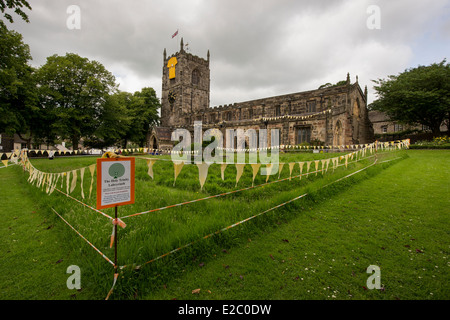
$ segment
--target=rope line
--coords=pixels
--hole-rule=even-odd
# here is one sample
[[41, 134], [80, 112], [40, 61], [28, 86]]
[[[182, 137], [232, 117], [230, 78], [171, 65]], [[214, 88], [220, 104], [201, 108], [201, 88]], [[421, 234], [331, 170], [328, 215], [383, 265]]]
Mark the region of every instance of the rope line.
[[98, 249], [88, 240], [79, 232], [62, 217], [52, 206], [52, 211], [57, 215], [74, 231], [91, 246], [96, 251], [107, 261], [114, 266], [115, 266], [114, 262], [110, 259]]
[[[123, 219], [160, 211], [171, 208], [177, 207], [202, 201], [220, 197], [264, 186], [272, 184], [305, 176], [316, 173], [323, 172], [323, 167], [322, 169], [301, 174], [273, 181], [268, 182], [258, 185], [244, 188], [223, 193], [183, 202], [163, 207], [132, 214], [127, 216], [121, 217]], [[90, 209], [98, 213], [111, 220], [115, 220], [112, 217], [97, 209], [77, 199], [62, 191], [55, 187], [53, 187], [46, 181], [42, 181], [48, 185], [55, 190], [69, 198]], [[372, 156], [362, 157], [354, 161], [347, 162], [347, 165], [353, 163], [357, 162], [374, 157], [376, 155], [370, 155]], [[341, 163], [342, 164], [337, 163], [336, 168], [345, 165]], [[146, 158], [138, 158], [141, 159], [148, 159]], [[319, 159], [322, 160], [329, 160], [327, 159]], [[333, 166], [333, 170], [336, 169]]]
[[[305, 176], [311, 175], [315, 173], [321, 173], [324, 169], [313, 171], [285, 178], [264, 183], [259, 185], [253, 186], [248, 187], [219, 194], [209, 196], [202, 198], [192, 200], [163, 207], [149, 210], [133, 214], [126, 216], [120, 218], [124, 219], [150, 213], [156, 212], [175, 207], [177, 207], [201, 201], [207, 200], [224, 196], [244, 191], [272, 184]], [[373, 155], [353, 161], [347, 163], [349, 164], [357, 162], [374, 157], [376, 155]], [[344, 164], [339, 164], [335, 168], [346, 165]]]
[[114, 218], [95, 208], [77, 199], [62, 191], [55, 187], [53, 187], [47, 182], [43, 182], [48, 185], [55, 190], [59, 192], [69, 198], [92, 210], [98, 213], [111, 220], [114, 220]]
[[[228, 195], [243, 191], [265, 186], [271, 184], [293, 179], [312, 174], [317, 174], [328, 170], [329, 161], [334, 158], [325, 159], [311, 160], [316, 162], [316, 170], [311, 172], [301, 173], [295, 176], [291, 176], [292, 170], [292, 166], [289, 177], [268, 182], [255, 186], [254, 185], [244, 188], [223, 193], [180, 203], [164, 207], [137, 213], [123, 217], [122, 219], [145, 214], [201, 201]], [[309, 193], [305, 193], [268, 209], [218, 230], [170, 251], [133, 268], [138, 269], [146, 265], [182, 250], [198, 242], [236, 227], [260, 216], [275, 210], [297, 200], [306, 197]], [[363, 168], [349, 174], [319, 188], [322, 189], [328, 186], [348, 178], [365, 170], [377, 164], [377, 151], [375, 147], [375, 154], [366, 157], [365, 151], [359, 158], [357, 153], [355, 161], [349, 161], [349, 154], [345, 155], [345, 164], [339, 164], [339, 162], [344, 156], [338, 157], [339, 161], [333, 161], [333, 171], [338, 167], [361, 161], [370, 158], [375, 157], [375, 161], [371, 164]], [[117, 267], [117, 262], [114, 262], [103, 253], [88, 240], [68, 222], [51, 206], [51, 210], [96, 251], [100, 255], [115, 268], [114, 279], [112, 286], [107, 295], [106, 300], [110, 297], [118, 279]], [[56, 181], [53, 186], [52, 183], [45, 179], [41, 182], [48, 186], [47, 190], [55, 190], [69, 198], [81, 204], [87, 208], [91, 209], [109, 219], [115, 221], [112, 217], [97, 209], [56, 188]], [[317, 161], [327, 161], [326, 169], [324, 169], [324, 162], [322, 162], [322, 167], [319, 171]], [[380, 162], [378, 163], [383, 163], [400, 159], [396, 158]], [[29, 165], [35, 170], [39, 172], [32, 164], [28, 161]], [[118, 268], [122, 269], [131, 265], [125, 265]], [[372, 146], [366, 150], [373, 152]], [[145, 161], [152, 158], [139, 158]], [[350, 157], [353, 158], [353, 152]], [[299, 161], [305, 163], [307, 161]]]
[[[199, 239], [193, 241], [159, 256], [141, 264], [133, 268], [139, 269], [143, 266], [154, 262], [167, 256], [177, 252], [190, 246], [202, 240], [207, 239], [213, 236], [226, 231], [262, 215], [286, 205], [292, 202], [302, 198], [308, 195], [308, 192], [303, 194], [271, 208], [247, 218], [228, 226], [206, 235]], [[369, 168], [373, 166], [377, 163], [377, 158], [373, 163], [363, 168], [321, 187], [324, 188], [328, 186], [348, 178]], [[119, 268], [122, 269], [131, 266], [129, 265], [124, 265]]]

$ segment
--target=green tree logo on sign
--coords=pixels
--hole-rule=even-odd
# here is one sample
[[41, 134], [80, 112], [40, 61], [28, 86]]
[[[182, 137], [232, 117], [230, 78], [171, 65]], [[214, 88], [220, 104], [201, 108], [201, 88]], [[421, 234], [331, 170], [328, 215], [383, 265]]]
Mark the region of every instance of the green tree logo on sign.
[[123, 176], [125, 173], [125, 168], [122, 164], [118, 163], [116, 163], [111, 165], [108, 171], [109, 175], [115, 179], [116, 179]]

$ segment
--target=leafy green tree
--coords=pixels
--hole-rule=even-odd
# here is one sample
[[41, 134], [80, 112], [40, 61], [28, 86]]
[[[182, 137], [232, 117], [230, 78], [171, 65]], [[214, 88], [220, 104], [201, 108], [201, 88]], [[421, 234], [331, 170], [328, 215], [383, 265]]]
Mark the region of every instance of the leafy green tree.
[[20, 16], [21, 16], [24, 21], [29, 22], [29, 20], [28, 16], [23, 10], [24, 7], [30, 10], [32, 10], [31, 6], [29, 4], [26, 0], [0, 0], [0, 9], [4, 16], [9, 22], [13, 23], [14, 21], [11, 15], [4, 11], [7, 9], [15, 10], [13, 11]]
[[429, 66], [419, 66], [415, 68], [408, 69], [398, 75], [392, 75], [385, 79], [373, 80], [378, 99], [373, 102], [370, 107], [373, 110], [377, 110], [385, 113], [389, 116], [391, 120], [413, 125], [420, 124], [430, 127], [436, 137], [440, 132], [440, 127], [444, 120], [449, 120], [450, 116], [450, 68], [445, 59], [439, 63], [434, 63]]
[[131, 93], [119, 91], [108, 96], [104, 107], [104, 111], [101, 117], [99, 126], [92, 136], [88, 137], [85, 141], [85, 145], [97, 148], [103, 148], [115, 145], [120, 145], [126, 138], [127, 133], [129, 130], [132, 120], [128, 113], [128, 107], [131, 103], [133, 96]]
[[128, 92], [118, 91], [108, 97], [105, 104], [103, 113], [100, 119], [98, 128], [86, 139], [84, 143], [92, 147], [102, 148], [114, 145], [119, 145], [126, 149], [128, 142], [132, 142], [140, 146], [144, 146], [147, 140], [147, 136], [150, 126], [157, 124], [159, 120], [158, 109], [160, 105], [159, 101], [153, 88], [144, 88], [140, 91], [137, 91], [133, 94]]
[[150, 126], [158, 124], [159, 120], [158, 110], [160, 107], [160, 102], [156, 95], [154, 88], [146, 87], [140, 91], [136, 91], [133, 95], [131, 102], [128, 106], [128, 113], [132, 120], [131, 125], [127, 133], [129, 140], [134, 142], [140, 146], [144, 146], [146, 141]]
[[22, 37], [19, 33], [9, 30], [0, 19], [0, 120], [0, 132], [4, 132], [11, 135], [15, 133], [19, 134], [24, 139], [29, 141], [32, 134], [32, 122], [39, 122], [40, 116], [39, 111], [36, 105], [37, 98], [36, 87], [33, 76], [33, 69], [28, 63], [32, 58], [30, 53], [29, 46], [22, 41]]
[[81, 138], [92, 136], [97, 129], [101, 122], [108, 96], [118, 90], [114, 76], [99, 62], [90, 60], [73, 53], [68, 53], [64, 56], [53, 55], [47, 58], [47, 62], [37, 70], [36, 76], [39, 87], [39, 96], [42, 107], [52, 114], [54, 121], [51, 126], [62, 139], [70, 139], [75, 150]]

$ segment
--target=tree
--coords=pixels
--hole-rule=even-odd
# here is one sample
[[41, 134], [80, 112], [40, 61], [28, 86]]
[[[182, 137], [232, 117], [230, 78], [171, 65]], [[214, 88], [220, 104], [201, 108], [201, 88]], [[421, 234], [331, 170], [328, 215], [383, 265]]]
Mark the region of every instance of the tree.
[[146, 87], [140, 91], [136, 91], [133, 95], [130, 105], [128, 107], [128, 112], [132, 119], [132, 124], [129, 129], [127, 135], [130, 140], [141, 146], [144, 146], [146, 141], [150, 126], [158, 124], [159, 120], [158, 110], [160, 107], [160, 102], [156, 95], [154, 88]]
[[99, 62], [90, 60], [68, 52], [65, 56], [54, 55], [47, 58], [47, 62], [37, 70], [36, 75], [39, 88], [39, 95], [41, 106], [55, 116], [52, 126], [61, 138], [71, 140], [73, 148], [77, 148], [81, 137], [92, 136], [100, 124], [101, 118], [104, 112], [106, 101], [109, 95], [117, 91], [117, 87], [114, 76]]
[[385, 113], [389, 116], [391, 120], [413, 125], [421, 124], [430, 127], [435, 136], [440, 135], [440, 127], [444, 120], [449, 120], [450, 116], [450, 68], [445, 59], [439, 63], [434, 63], [429, 66], [419, 66], [415, 68], [408, 69], [396, 76], [392, 75], [385, 79], [373, 80], [378, 97], [369, 107], [373, 110], [377, 110]]
[[36, 85], [33, 76], [33, 69], [28, 63], [31, 58], [30, 50], [28, 45], [23, 43], [21, 35], [17, 32], [8, 30], [4, 23], [0, 19], [0, 120], [0, 132], [4, 132], [11, 135], [15, 133], [21, 135], [26, 134], [31, 138], [31, 126], [33, 122], [39, 121], [39, 111], [36, 105], [37, 98], [36, 91]]
[[21, 16], [24, 21], [29, 22], [29, 20], [28, 15], [21, 9], [24, 7], [29, 8], [27, 9], [32, 10], [31, 6], [30, 6], [26, 0], [0, 0], [0, 9], [3, 14], [4, 12], [4, 16], [9, 22], [13, 23], [14, 21], [11, 15], [5, 12], [6, 9], [14, 9], [14, 12], [20, 16]]
[[101, 117], [99, 126], [92, 136], [88, 137], [85, 141], [85, 145], [96, 148], [103, 148], [114, 145], [119, 145], [124, 141], [132, 123], [132, 119], [128, 113], [128, 107], [131, 103], [133, 96], [131, 93], [119, 91], [108, 96], [104, 107], [104, 111]]
[[141, 146], [145, 145], [150, 125], [158, 124], [159, 119], [158, 110], [160, 103], [153, 88], [144, 88], [140, 91], [137, 91], [133, 94], [128, 92], [120, 91], [110, 95], [106, 100], [103, 113], [100, 119], [98, 127], [94, 133], [85, 139], [85, 145], [98, 148], [102, 148], [114, 145], [120, 145], [125, 149], [129, 141]]

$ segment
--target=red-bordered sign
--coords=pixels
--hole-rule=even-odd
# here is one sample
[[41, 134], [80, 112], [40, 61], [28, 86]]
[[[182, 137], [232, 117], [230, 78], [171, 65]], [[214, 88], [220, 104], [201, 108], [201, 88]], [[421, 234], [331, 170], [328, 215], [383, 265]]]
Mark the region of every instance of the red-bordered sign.
[[97, 158], [97, 202], [96, 209], [102, 209], [112, 207], [125, 205], [134, 203], [135, 199], [135, 158], [129, 157], [131, 158]]

